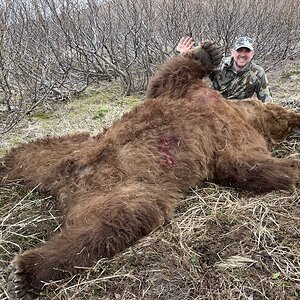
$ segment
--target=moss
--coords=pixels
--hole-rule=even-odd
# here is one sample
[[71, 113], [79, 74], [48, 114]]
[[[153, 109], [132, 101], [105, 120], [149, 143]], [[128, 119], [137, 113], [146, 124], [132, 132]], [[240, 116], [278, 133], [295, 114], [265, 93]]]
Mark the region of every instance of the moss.
[[80, 101], [81, 102], [87, 102], [87, 101], [91, 104], [96, 104], [100, 102], [107, 102], [117, 100], [119, 91], [118, 87], [115, 85], [109, 85], [111, 86], [107, 86], [100, 89], [92, 88], [90, 87], [85, 90], [77, 96], [73, 96], [72, 99], [73, 101], [78, 102], [79, 99]]
[[192, 253], [190, 257], [189, 258], [189, 262], [194, 265], [194, 266], [199, 264], [199, 259], [198, 255], [197, 255], [193, 253]]
[[133, 107], [141, 103], [144, 100], [141, 100], [141, 97], [136, 95], [130, 95], [132, 96], [127, 96], [120, 99], [119, 102], [121, 104], [122, 104], [126, 106]]
[[92, 118], [93, 119], [98, 119], [98, 118], [102, 119], [109, 111], [109, 106], [106, 104], [101, 104], [98, 108], [95, 114]]
[[0, 149], [0, 158], [5, 155], [7, 151], [5, 149], [1, 148]]
[[272, 274], [272, 279], [275, 280], [279, 279], [281, 277], [281, 273], [280, 272], [276, 272]]
[[56, 116], [54, 112], [40, 111], [41, 112], [34, 113], [31, 117], [36, 119], [43, 120], [47, 120], [51, 119], [56, 118]]
[[296, 76], [300, 75], [300, 65], [296, 65], [294, 68], [288, 71], [283, 73], [282, 76], [282, 78], [288, 79], [292, 77], [292, 76]]

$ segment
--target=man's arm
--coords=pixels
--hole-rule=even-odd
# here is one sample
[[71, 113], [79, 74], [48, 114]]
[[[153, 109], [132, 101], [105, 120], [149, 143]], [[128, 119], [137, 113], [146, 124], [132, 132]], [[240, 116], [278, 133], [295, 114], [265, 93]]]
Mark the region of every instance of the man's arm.
[[271, 93], [268, 82], [267, 77], [264, 71], [262, 71], [259, 82], [257, 92], [256, 90], [257, 98], [263, 102], [273, 102], [272, 94]]

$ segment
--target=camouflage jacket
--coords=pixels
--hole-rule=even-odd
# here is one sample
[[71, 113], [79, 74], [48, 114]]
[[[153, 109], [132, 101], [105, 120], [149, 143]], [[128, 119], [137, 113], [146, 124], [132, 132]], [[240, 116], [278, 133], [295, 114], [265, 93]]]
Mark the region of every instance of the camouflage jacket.
[[237, 72], [233, 67], [233, 59], [229, 57], [226, 57], [219, 70], [215, 72], [210, 75], [210, 79], [212, 80], [212, 85], [214, 89], [219, 91], [225, 98], [232, 99], [241, 99], [250, 98], [256, 94], [257, 98], [264, 102], [272, 102], [272, 98], [267, 79], [265, 72], [263, 68], [252, 62], [249, 65], [245, 70], [241, 72]]

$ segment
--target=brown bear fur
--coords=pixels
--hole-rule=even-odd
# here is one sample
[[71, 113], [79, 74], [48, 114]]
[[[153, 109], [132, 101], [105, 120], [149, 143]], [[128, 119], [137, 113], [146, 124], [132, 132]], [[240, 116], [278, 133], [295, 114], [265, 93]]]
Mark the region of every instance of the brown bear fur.
[[268, 143], [282, 141], [295, 129], [300, 126], [300, 116], [274, 104], [265, 104], [255, 100], [231, 101], [225, 100], [201, 80], [211, 71], [194, 57], [192, 51], [184, 56], [172, 58], [165, 63], [150, 82], [145, 101], [125, 115], [103, 134], [93, 137], [88, 134], [69, 135], [57, 138], [47, 138], [30, 142], [10, 151], [3, 159], [0, 174], [2, 182], [22, 180], [30, 187], [36, 187], [57, 196], [64, 220], [63, 229], [46, 243], [37, 248], [16, 256], [12, 263], [13, 271], [9, 279], [9, 290], [13, 300], [24, 294], [29, 300], [34, 292], [42, 288], [42, 283], [63, 278], [68, 273], [75, 273], [82, 267], [90, 266], [102, 257], [110, 257], [123, 250], [148, 234], [171, 217], [178, 202], [191, 186], [199, 186], [207, 180], [259, 193], [279, 189], [290, 189], [298, 181], [298, 170], [291, 160], [274, 158], [268, 149]]

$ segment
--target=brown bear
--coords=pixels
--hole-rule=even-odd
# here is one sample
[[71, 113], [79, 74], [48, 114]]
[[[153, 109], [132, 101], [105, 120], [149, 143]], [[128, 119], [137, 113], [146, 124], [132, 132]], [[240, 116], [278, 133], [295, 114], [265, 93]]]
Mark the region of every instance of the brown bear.
[[111, 128], [95, 137], [86, 134], [70, 135], [57, 138], [46, 138], [30, 142], [12, 150], [4, 156], [0, 170], [0, 181], [22, 180], [30, 187], [36, 187], [57, 196], [64, 222], [61, 232], [56, 234], [47, 242], [37, 248], [17, 255], [12, 262], [12, 271], [8, 280], [8, 289], [11, 299], [31, 299], [43, 287], [43, 283], [62, 278], [94, 263], [101, 258], [115, 255], [148, 234], [171, 217], [178, 202], [191, 187], [210, 181], [259, 193], [279, 189], [290, 189], [298, 180], [299, 171], [292, 160], [272, 157], [267, 145], [283, 140], [300, 126], [300, 115], [273, 104], [265, 104], [257, 100], [228, 101], [202, 81], [219, 63], [221, 56], [220, 51], [214, 43], [206, 42], [183, 55], [169, 59], [161, 68], [149, 83], [146, 100], [113, 124]]

